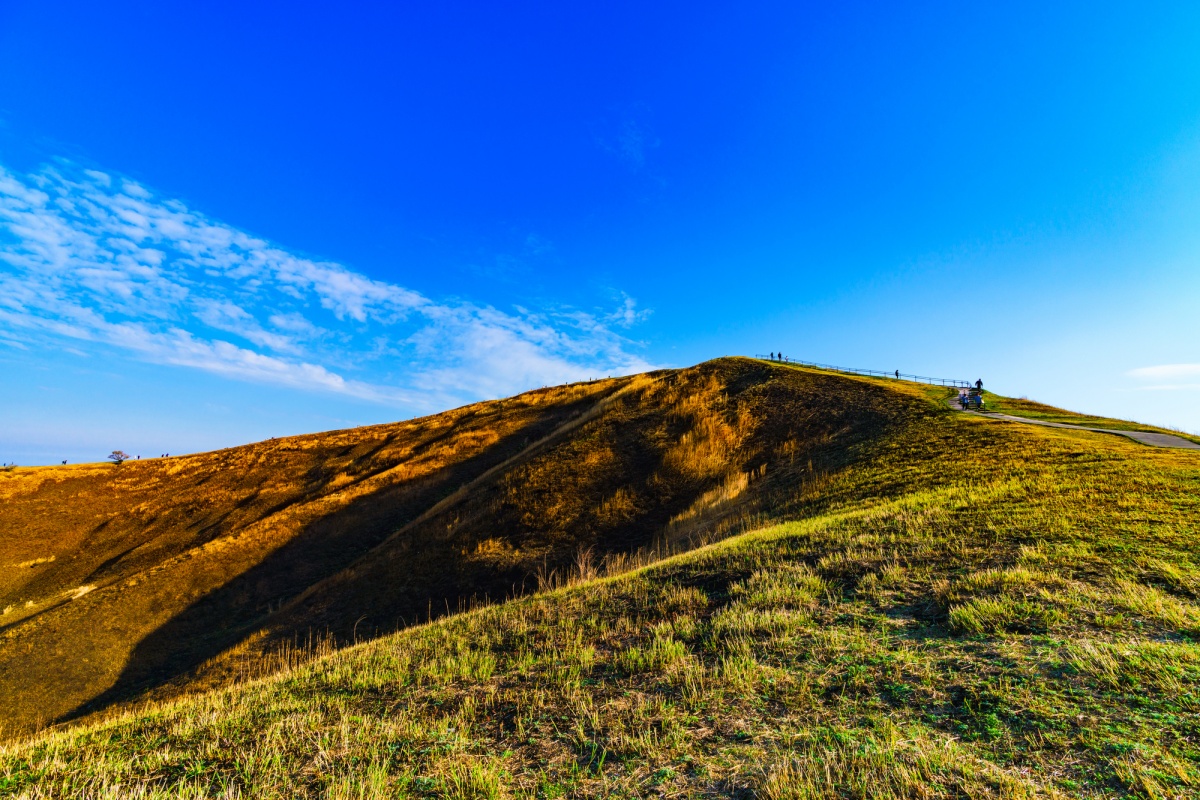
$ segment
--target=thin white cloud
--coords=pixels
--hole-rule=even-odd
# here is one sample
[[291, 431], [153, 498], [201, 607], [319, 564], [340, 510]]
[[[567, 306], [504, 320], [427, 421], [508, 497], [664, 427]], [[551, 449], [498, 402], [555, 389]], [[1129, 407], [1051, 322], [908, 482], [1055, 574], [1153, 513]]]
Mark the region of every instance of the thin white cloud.
[[426, 410], [457, 401], [508, 394], [532, 386], [653, 368], [632, 352], [636, 344], [613, 331], [636, 324], [646, 316], [628, 296], [614, 312], [594, 314], [570, 310], [506, 312], [465, 302], [436, 302], [413, 290], [359, 274], [337, 263], [311, 260], [193, 211], [177, 200], [159, 198], [138, 183], [61, 162], [24, 177], [0, 168], [0, 337], [13, 347], [63, 346], [65, 339], [118, 349], [144, 360], [199, 369], [233, 378], [330, 392]]
[[268, 317], [268, 324], [277, 330], [284, 331], [301, 338], [312, 338], [320, 335], [325, 332], [313, 325], [313, 324], [301, 314], [295, 312], [286, 314], [273, 314]]
[[623, 303], [606, 318], [610, 322], [628, 328], [648, 318], [651, 312], [647, 310], [638, 310], [636, 299], [622, 293]]
[[199, 301], [195, 316], [211, 328], [235, 334], [252, 343], [280, 353], [299, 354], [300, 348], [287, 336], [265, 330], [251, 314], [236, 304], [223, 300], [204, 299]]
[[440, 353], [441, 365], [427, 370], [419, 376], [416, 386], [424, 390], [440, 393], [453, 391], [454, 386], [466, 385], [472, 393], [481, 396], [495, 396], [503, 393], [514, 379], [524, 386], [540, 386], [612, 374], [626, 374], [652, 369], [653, 365], [622, 350], [624, 340], [585, 314], [558, 314], [553, 317], [534, 315], [516, 317], [488, 308], [465, 307], [460, 309], [440, 308], [437, 323], [414, 334], [410, 341], [420, 352], [430, 355]]
[[1158, 384], [1136, 387], [1136, 391], [1193, 391], [1200, 390], [1200, 383], [1178, 383], [1176, 384]]
[[1177, 379], [1200, 378], [1200, 363], [1183, 363], [1179, 364], [1171, 364], [1143, 367], [1130, 370], [1127, 374], [1133, 378], [1166, 381]]

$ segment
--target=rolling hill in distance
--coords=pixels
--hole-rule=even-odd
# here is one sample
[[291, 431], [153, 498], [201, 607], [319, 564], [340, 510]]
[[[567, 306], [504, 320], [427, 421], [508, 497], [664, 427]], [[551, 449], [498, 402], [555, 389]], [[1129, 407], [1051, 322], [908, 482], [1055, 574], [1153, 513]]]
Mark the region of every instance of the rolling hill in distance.
[[[579, 796], [904, 797], [1184, 797], [1200, 789], [1200, 452], [1147, 447], [1117, 436], [1002, 422], [950, 410], [944, 388], [726, 357], [687, 368], [548, 388], [405, 422], [286, 438], [176, 458], [0, 471], [0, 778], [0, 795], [55, 796], [575, 797]], [[994, 398], [1011, 413], [1095, 421], [1028, 402]]]

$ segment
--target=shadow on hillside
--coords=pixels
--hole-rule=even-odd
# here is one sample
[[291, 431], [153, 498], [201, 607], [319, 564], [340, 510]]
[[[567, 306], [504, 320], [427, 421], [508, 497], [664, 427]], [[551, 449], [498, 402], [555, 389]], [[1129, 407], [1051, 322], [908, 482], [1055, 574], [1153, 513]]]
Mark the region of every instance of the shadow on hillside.
[[[308, 525], [302, 532], [255, 566], [199, 599], [141, 641], [134, 649], [117, 681], [106, 691], [55, 720], [63, 723], [126, 701], [184, 675], [237, 643], [270, 620], [270, 613], [315, 584], [338, 573], [461, 486], [523, 451], [527, 446], [589, 408], [595, 399], [555, 407], [502, 439], [479, 454], [415, 482], [400, 483], [355, 500], [343, 508]], [[315, 468], [308, 476], [310, 489], [298, 503], [316, 495], [338, 474], [334, 470]], [[421, 451], [434, 447], [442, 437], [422, 443]]]
[[[679, 417], [652, 403], [631, 417], [603, 418], [581, 444], [572, 437], [538, 470], [522, 454], [519, 468], [503, 471], [503, 480], [489, 478], [450, 507], [409, 527], [433, 506], [490, 469], [523, 452], [595, 401], [581, 402], [551, 410], [481, 453], [419, 484], [388, 487], [318, 521], [257, 566], [200, 599], [139, 643], [113, 687], [57, 720], [68, 721], [122, 702], [182, 677], [265, 627], [273, 641], [281, 644], [309, 631], [332, 634], [337, 643], [380, 635], [457, 610], [473, 598], [499, 599], [537, 586], [520, 584], [536, 566], [526, 561], [480, 560], [472, 548], [499, 539], [521, 553], [550, 553], [549, 567], [562, 567], [579, 547], [595, 547], [595, 556], [633, 551], [652, 542], [673, 520], [722, 486], [724, 472], [667, 486], [663, 455], [695, 432]], [[870, 387], [836, 378], [780, 372], [766, 366], [737, 364], [721, 366], [726, 383], [713, 403], [729, 419], [741, 419], [739, 402], [769, 423], [754, 428], [727, 467], [760, 475], [724, 518], [700, 519], [719, 537], [815, 509], [811, 486], [863, 456], [857, 446], [882, 437], [903, 415], [883, 410]], [[645, 503], [620, 521], [602, 523], [595, 511], [626, 485], [643, 487]], [[578, 480], [578, 451], [570, 444], [621, 452], [605, 478]], [[546, 509], [571, 501], [582, 510], [569, 527], [555, 527]], [[508, 503], [504, 491], [510, 478], [532, 499], [525, 505]], [[318, 483], [335, 477], [315, 469], [310, 478]], [[681, 389], [684, 403], [698, 391], [690, 383]], [[354, 562], [388, 539], [367, 561]], [[841, 392], [831, 407], [828, 394]], [[783, 446], [803, 442], [800, 451]]]

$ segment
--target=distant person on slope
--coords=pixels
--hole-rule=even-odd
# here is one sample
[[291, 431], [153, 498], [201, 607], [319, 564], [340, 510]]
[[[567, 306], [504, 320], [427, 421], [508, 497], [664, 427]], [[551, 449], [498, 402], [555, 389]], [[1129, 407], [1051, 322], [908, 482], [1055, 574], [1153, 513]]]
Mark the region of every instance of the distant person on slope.
[[899, 379], [900, 375], [898, 368], [895, 372], [895, 375], [896, 379]]
[[982, 379], [978, 379], [975, 385], [977, 390], [981, 391], [982, 389], [983, 384]]

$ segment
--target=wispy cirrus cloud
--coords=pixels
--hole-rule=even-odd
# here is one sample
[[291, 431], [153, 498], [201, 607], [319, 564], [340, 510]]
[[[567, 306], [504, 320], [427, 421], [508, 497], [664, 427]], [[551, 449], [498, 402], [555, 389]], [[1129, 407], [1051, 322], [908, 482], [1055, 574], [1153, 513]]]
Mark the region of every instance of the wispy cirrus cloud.
[[60, 162], [27, 176], [0, 169], [0, 344], [28, 348], [72, 342], [114, 348], [144, 360], [199, 369], [233, 378], [336, 393], [423, 410], [453, 402], [512, 393], [531, 386], [651, 368], [632, 341], [617, 332], [645, 317], [628, 296], [616, 311], [591, 313], [568, 309], [504, 311], [468, 302], [436, 301], [408, 288], [367, 277], [335, 262], [313, 260], [194, 211], [178, 200], [160, 197], [133, 181]]
[[1176, 363], [1143, 367], [1130, 370], [1126, 375], [1144, 381], [1154, 381], [1154, 383], [1145, 384], [1137, 388], [1147, 391], [1200, 390], [1200, 363]]

